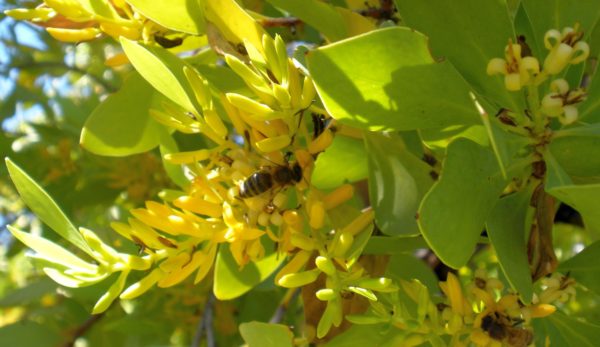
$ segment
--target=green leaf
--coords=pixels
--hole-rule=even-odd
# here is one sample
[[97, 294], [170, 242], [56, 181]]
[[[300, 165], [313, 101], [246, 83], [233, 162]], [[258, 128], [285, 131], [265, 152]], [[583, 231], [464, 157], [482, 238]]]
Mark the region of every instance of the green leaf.
[[569, 273], [569, 276], [575, 278], [577, 282], [583, 285], [597, 294], [600, 295], [600, 268], [600, 264], [597, 260], [600, 255], [600, 241], [597, 241], [586, 247], [581, 252], [560, 264], [558, 270], [563, 273]]
[[531, 190], [524, 190], [507, 196], [499, 200], [490, 215], [486, 223], [488, 236], [492, 245], [493, 245], [501, 267], [506, 277], [512, 286], [520, 295], [522, 301], [527, 304], [530, 303], [533, 293], [533, 285], [530, 272], [525, 239], [528, 232], [527, 213], [531, 194]]
[[433, 56], [448, 59], [456, 68], [470, 85], [480, 94], [495, 101], [501, 106], [514, 110], [522, 110], [525, 104], [522, 93], [512, 93], [506, 90], [503, 76], [488, 76], [486, 72], [487, 65], [491, 58], [503, 57], [504, 48], [507, 44], [509, 39], [515, 39], [510, 16], [505, 1], [497, 1], [463, 0], [457, 1], [433, 0], [429, 1], [394, 0], [403, 20], [407, 25], [421, 32], [429, 37]]
[[549, 338], [551, 346], [564, 346], [593, 347], [598, 345], [597, 343], [600, 339], [600, 326], [588, 323], [566, 315], [560, 312], [557, 312], [549, 316], [541, 319], [534, 319], [533, 322], [536, 337], [535, 346], [546, 346], [546, 336]]
[[418, 221], [421, 232], [431, 247], [444, 263], [454, 268], [458, 268], [466, 264], [469, 259], [482, 231], [487, 217], [494, 206], [506, 183], [499, 171], [494, 155], [488, 148], [482, 147], [471, 141], [461, 138], [451, 143], [447, 151], [447, 155], [439, 181], [432, 188], [424, 198], [420, 208]]
[[332, 5], [320, 1], [310, 0], [267, 0], [268, 2], [277, 7], [284, 10], [301, 19], [309, 25], [316, 29], [331, 41], [337, 41], [348, 36], [341, 16]]
[[60, 246], [44, 238], [28, 233], [23, 232], [9, 225], [7, 228], [14, 236], [30, 248], [52, 261], [74, 270], [92, 274], [96, 274], [98, 270], [97, 266], [86, 262]]
[[45, 295], [54, 293], [57, 287], [57, 285], [48, 278], [43, 277], [39, 279], [27, 284], [23, 287], [18, 288], [8, 292], [0, 299], [0, 307], [23, 306], [28, 305], [40, 300]]
[[44, 190], [29, 176], [18, 166], [7, 157], [5, 160], [11, 178], [26, 205], [37, 215], [37, 217], [65, 239], [85, 252], [90, 255], [94, 254], [83, 237], [60, 208]]
[[249, 347], [293, 347], [293, 335], [287, 326], [279, 324], [271, 324], [253, 321], [253, 322], [244, 323], [240, 324], [240, 334]]
[[330, 41], [337, 41], [348, 37], [357, 32], [361, 32], [361, 30], [352, 30], [356, 27], [366, 30], [374, 29], [374, 25], [369, 20], [343, 8], [337, 7], [322, 1], [314, 0], [266, 0], [276, 7], [283, 10], [300, 19], [305, 23], [313, 27]]
[[183, 68], [187, 64], [182, 60], [163, 48], [147, 46], [121, 37], [121, 44], [128, 58], [138, 72], [157, 90], [177, 104], [189, 111], [193, 111], [200, 108], [196, 107], [197, 103], [192, 89], [184, 74]]
[[[593, 131], [598, 126], [587, 126], [590, 133], [587, 137], [581, 133], [582, 129], [577, 132], [581, 135], [574, 134], [569, 136], [563, 136], [553, 139], [549, 146], [549, 150], [557, 161], [568, 174], [575, 177], [600, 177], [600, 156], [597, 154], [600, 153], [600, 136]], [[566, 129], [565, 132], [569, 131], [573, 132], [576, 129]]]
[[215, 265], [214, 276], [214, 294], [220, 300], [228, 300], [236, 298], [247, 292], [266, 279], [283, 261], [284, 257], [278, 256], [276, 252], [267, 255], [262, 259], [256, 262], [250, 262], [240, 269], [229, 249], [229, 245], [222, 244], [219, 248]]
[[415, 235], [419, 233], [415, 217], [422, 199], [433, 183], [430, 173], [432, 168], [409, 152], [401, 138], [397, 136], [386, 136], [374, 133], [364, 132], [365, 143], [368, 150], [369, 174], [369, 197], [375, 212], [376, 224], [382, 232], [388, 235]]
[[435, 292], [438, 287], [438, 279], [431, 269], [423, 260], [415, 258], [415, 256], [411, 254], [395, 254], [389, 257], [388, 267], [384, 275], [398, 281], [401, 279], [408, 281], [415, 279], [417, 279], [422, 283], [429, 288], [430, 291]]
[[179, 152], [178, 146], [175, 140], [170, 135], [166, 135], [161, 138], [160, 150], [163, 166], [166, 172], [169, 177], [174, 183], [180, 187], [184, 188], [190, 185], [190, 181], [186, 177], [183, 170], [182, 166], [169, 163], [168, 161], [164, 160], [164, 156], [167, 154]]
[[387, 341], [387, 336], [381, 332], [385, 329], [383, 324], [378, 325], [353, 325], [347, 330], [336, 336], [330, 341], [323, 346], [326, 347], [344, 347], [367, 346], [377, 346], [386, 341]]
[[27, 320], [23, 320], [15, 323], [0, 327], [0, 345], [5, 346], [57, 346], [64, 337], [60, 334], [58, 330], [52, 329], [50, 324], [42, 324]]
[[242, 78], [231, 69], [223, 66], [209, 65], [194, 65], [194, 67], [202, 77], [204, 77], [209, 83], [210, 87], [217, 89], [220, 92], [232, 92], [242, 94], [248, 94], [248, 88]]
[[427, 248], [427, 244], [421, 236], [413, 237], [399, 237], [377, 236], [372, 236], [368, 242], [364, 249], [363, 254], [374, 254], [378, 255], [382, 254], [389, 255], [405, 253], [413, 253], [415, 250]]
[[554, 187], [564, 186], [573, 184], [571, 177], [567, 174], [559, 163], [555, 159], [551, 152], [547, 151], [544, 154], [544, 160], [546, 163], [547, 170], [546, 171], [547, 175], [546, 184], [546, 189], [550, 189]]
[[339, 187], [342, 184], [348, 182], [355, 182], [366, 178], [368, 174], [367, 163], [367, 156], [365, 150], [363, 141], [343, 136], [335, 136], [332, 145], [318, 156], [312, 176], [311, 183], [320, 189], [331, 189]]
[[455, 124], [474, 124], [479, 122], [479, 115], [469, 94], [469, 87], [450, 63], [446, 61], [438, 63], [430, 56], [426, 36], [407, 28], [395, 27], [374, 31], [309, 52], [307, 56], [308, 66], [320, 96], [328, 112], [336, 119], [343, 123], [367, 130], [411, 130], [419, 128], [437, 128]]
[[597, 211], [597, 208], [600, 204], [600, 183], [575, 185], [562, 167], [554, 158], [551, 152], [546, 152], [544, 158], [547, 164], [547, 176], [546, 191], [561, 201], [577, 210], [583, 218], [585, 226], [590, 229], [600, 233], [600, 215]]
[[577, 210], [582, 215], [586, 228], [600, 233], [600, 213], [598, 213], [598, 206], [600, 206], [600, 184], [589, 184], [587, 185], [575, 185], [555, 187], [547, 190], [547, 192]]
[[205, 33], [204, 7], [202, 0], [170, 0], [166, 6], [165, 3], [150, 0], [127, 0], [127, 2], [143, 15], [151, 19], [157, 23], [169, 29], [195, 35], [200, 35]]
[[126, 156], [145, 152], [157, 146], [162, 135], [167, 131], [148, 114], [155, 94], [154, 90], [138, 73], [132, 73], [125, 81], [119, 91], [111, 95], [95, 109], [87, 120], [82, 130], [80, 142], [84, 148], [95, 154], [109, 156]]
[[[556, 29], [560, 31], [565, 27], [573, 27], [577, 22], [585, 34], [591, 33], [594, 26], [598, 21], [600, 10], [600, 3], [595, 0], [522, 0], [521, 2], [528, 16], [537, 40], [543, 44], [543, 38], [546, 32], [551, 29]], [[547, 51], [542, 44], [543, 52], [547, 54]], [[543, 57], [538, 57], [541, 63]]]

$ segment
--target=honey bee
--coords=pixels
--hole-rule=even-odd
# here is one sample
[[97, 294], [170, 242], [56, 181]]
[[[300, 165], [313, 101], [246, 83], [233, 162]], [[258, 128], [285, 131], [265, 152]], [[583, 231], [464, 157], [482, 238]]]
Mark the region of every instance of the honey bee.
[[532, 330], [527, 329], [514, 326], [516, 322], [512, 319], [498, 312], [494, 312], [483, 317], [481, 324], [481, 328], [488, 333], [491, 338], [498, 341], [502, 341], [512, 347], [528, 347], [533, 341], [534, 336]]
[[239, 189], [239, 197], [243, 199], [250, 198], [259, 195], [277, 187], [283, 188], [287, 186], [296, 184], [301, 181], [303, 176], [302, 169], [298, 162], [291, 165], [287, 164], [286, 165], [266, 166], [251, 175], [240, 184]]

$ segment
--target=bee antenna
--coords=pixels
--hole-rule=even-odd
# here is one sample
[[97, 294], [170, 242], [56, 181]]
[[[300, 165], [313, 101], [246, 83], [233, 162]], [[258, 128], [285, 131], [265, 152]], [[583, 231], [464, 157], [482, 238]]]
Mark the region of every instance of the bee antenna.
[[312, 101], [311, 104], [305, 108], [303, 109], [301, 109], [294, 114], [295, 115], [299, 114], [300, 116], [298, 122], [298, 124], [296, 130], [291, 138], [290, 145], [291, 146], [294, 144], [296, 136], [299, 130], [303, 119], [304, 113], [304, 112], [312, 106]]

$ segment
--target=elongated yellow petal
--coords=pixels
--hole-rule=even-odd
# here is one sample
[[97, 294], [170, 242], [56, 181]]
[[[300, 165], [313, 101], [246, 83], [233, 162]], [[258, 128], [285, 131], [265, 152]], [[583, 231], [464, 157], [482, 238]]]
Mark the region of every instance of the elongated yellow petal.
[[100, 34], [100, 30], [94, 28], [74, 29], [52, 28], [46, 28], [47, 32], [54, 38], [60, 41], [74, 43], [92, 40]]

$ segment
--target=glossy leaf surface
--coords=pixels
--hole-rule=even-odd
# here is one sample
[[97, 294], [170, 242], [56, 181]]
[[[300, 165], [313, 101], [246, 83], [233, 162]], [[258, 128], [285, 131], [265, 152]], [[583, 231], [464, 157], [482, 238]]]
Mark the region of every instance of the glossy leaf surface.
[[240, 332], [245, 342], [247, 343], [248, 347], [293, 347], [293, 335], [289, 328], [286, 326], [278, 324], [270, 324], [259, 322], [248, 322], [240, 325]]
[[77, 229], [56, 203], [52, 199], [30, 176], [8, 158], [6, 158], [6, 164], [11, 178], [23, 200], [27, 205], [38, 217], [41, 220], [57, 233], [77, 247], [89, 254], [93, 252]]
[[407, 25], [421, 32], [429, 37], [434, 57], [441, 59], [448, 59], [477, 92], [503, 106], [515, 110], [524, 108], [524, 100], [521, 94], [508, 92], [505, 88], [503, 77], [491, 77], [486, 74], [486, 68], [489, 60], [495, 57], [502, 57], [504, 49], [509, 39], [514, 37], [511, 20], [506, 5], [504, 1], [491, 1], [467, 0], [447, 2], [443, 0], [425, 1], [403, 0], [394, 0], [402, 17], [406, 21]]
[[600, 252], [600, 240], [586, 247], [586, 248], [579, 253], [571, 258], [560, 264], [559, 271], [563, 273], [569, 273], [569, 276], [575, 278], [577, 282], [583, 285], [597, 294], [600, 294], [600, 276], [597, 275], [600, 273], [600, 264], [597, 260]]
[[527, 213], [531, 196], [530, 190], [524, 190], [501, 198], [492, 211], [486, 223], [488, 236], [497, 256], [501, 267], [505, 275], [512, 286], [520, 295], [523, 302], [528, 303], [532, 300], [533, 288], [527, 255], [526, 237], [529, 233], [527, 219]]
[[158, 146], [161, 137], [167, 134], [166, 130], [148, 114], [156, 91], [137, 73], [132, 73], [118, 92], [111, 95], [98, 106], [88, 118], [82, 130], [80, 142], [85, 149], [95, 154], [109, 156], [126, 156], [145, 152]]
[[415, 217], [422, 199], [433, 183], [430, 173], [431, 169], [427, 164], [409, 152], [400, 137], [380, 135], [373, 133], [365, 133], [365, 141], [369, 155], [369, 190], [370, 200], [375, 212], [377, 225], [382, 232], [389, 235], [414, 235], [419, 233]]
[[189, 111], [197, 109], [194, 94], [184, 74], [183, 70], [185, 63], [176, 56], [164, 49], [157, 47], [152, 47], [129, 40], [121, 38], [121, 44], [128, 58], [140, 75], [157, 90], [177, 104]]
[[506, 183], [502, 177], [492, 151], [473, 142], [465, 139], [459, 139], [450, 144], [447, 151], [447, 157], [439, 180], [424, 198], [420, 207], [418, 223], [422, 233], [430, 246], [445, 264], [455, 268], [461, 267], [468, 261], [483, 230], [484, 224]]
[[324, 152], [318, 156], [310, 183], [321, 189], [330, 189], [335, 188], [346, 182], [354, 182], [366, 178], [368, 174], [367, 157], [365, 150], [363, 141], [357, 139], [341, 136], [336, 136], [333, 141], [332, 145]]
[[434, 128], [457, 124], [472, 124], [480, 121], [469, 92], [469, 88], [453, 66], [447, 62], [438, 63], [431, 57], [425, 36], [407, 28], [396, 27], [378, 30], [333, 44], [308, 53], [307, 58], [309, 69], [316, 84], [317, 90], [327, 109], [333, 117], [344, 123], [367, 130], [410, 130], [420, 128]]
[[229, 249], [228, 245], [221, 245], [219, 249], [214, 267], [214, 293], [217, 299], [222, 300], [228, 300], [236, 298], [247, 292], [266, 279], [279, 265], [285, 258], [274, 253], [267, 255], [261, 260], [247, 264], [240, 269]]

